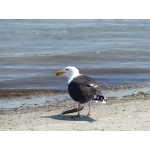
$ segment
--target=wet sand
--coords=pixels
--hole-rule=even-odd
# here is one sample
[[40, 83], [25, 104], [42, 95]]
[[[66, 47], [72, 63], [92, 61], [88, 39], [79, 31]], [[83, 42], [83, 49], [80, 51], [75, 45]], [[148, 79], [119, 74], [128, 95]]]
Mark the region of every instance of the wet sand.
[[[24, 100], [29, 101], [35, 101], [35, 105], [37, 100], [41, 99], [47, 101], [56, 100], [54, 104], [48, 103], [43, 103], [43, 105], [37, 105], [28, 106], [23, 104], [18, 107], [13, 109], [9, 109], [1, 108], [0, 115], [0, 130], [3, 131], [9, 130], [16, 131], [33, 131], [31, 130], [42, 131], [79, 131], [81, 130], [92, 131], [146, 131], [150, 130], [150, 93], [140, 92], [133, 93], [130, 95], [126, 95], [119, 99], [115, 97], [109, 96], [106, 104], [92, 102], [91, 109], [92, 114], [90, 116], [86, 116], [88, 111], [88, 106], [85, 106], [81, 113], [81, 117], [76, 117], [77, 113], [68, 114], [64, 115], [61, 115], [61, 112], [69, 106], [73, 105], [74, 101], [70, 100], [69, 95], [65, 92], [60, 93], [60, 91], [51, 92], [49, 91], [46, 92], [41, 90], [35, 92], [31, 91], [21, 95], [17, 95], [19, 94], [14, 95], [4, 94], [5, 92], [1, 96], [0, 100], [15, 100], [20, 99], [18, 101]], [[15, 93], [24, 93], [19, 90]], [[61, 101], [57, 101], [57, 99], [62, 99]]]

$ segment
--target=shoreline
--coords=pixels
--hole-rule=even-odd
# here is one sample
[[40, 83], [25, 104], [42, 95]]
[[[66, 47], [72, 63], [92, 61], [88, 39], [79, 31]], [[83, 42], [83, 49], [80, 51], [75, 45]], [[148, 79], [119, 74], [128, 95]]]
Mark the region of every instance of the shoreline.
[[[51, 89], [1, 89], [0, 92], [0, 111], [1, 115], [3, 113], [20, 111], [24, 111], [25, 112], [29, 110], [33, 110], [45, 108], [50, 106], [51, 107], [55, 106], [60, 107], [58, 106], [65, 105], [63, 106], [69, 105], [74, 103], [76, 102], [72, 100], [67, 91]], [[136, 89], [134, 86], [134, 88], [130, 86], [130, 88], [126, 89], [126, 87], [123, 89], [117, 90], [119, 89], [114, 88], [113, 90], [111, 89], [103, 90], [103, 95], [104, 95], [108, 98], [107, 100], [108, 102], [113, 100], [115, 102], [122, 101], [126, 100], [131, 99], [131, 100], [135, 98], [135, 96], [140, 95], [138, 96], [143, 95], [145, 96], [150, 95], [150, 93], [149, 86], [145, 87], [136, 86]]]
[[[150, 130], [150, 93], [141, 92], [133, 93], [134, 94], [124, 96], [120, 99], [113, 97], [109, 97], [106, 104], [92, 102], [91, 106], [91, 110], [92, 114], [90, 116], [86, 116], [88, 111], [88, 107], [87, 104], [81, 112], [81, 117], [76, 117], [77, 113], [72, 113], [64, 115], [61, 115], [61, 112], [65, 110], [69, 106], [70, 106], [76, 103], [71, 100], [66, 92], [60, 93], [57, 91], [56, 93], [45, 95], [44, 93], [40, 95], [31, 95], [30, 99], [23, 99], [26, 97], [24, 96], [19, 97], [18, 101], [23, 101], [23, 100], [36, 102], [42, 99], [43, 100], [56, 100], [56, 103], [47, 103], [49, 104], [44, 103], [40, 106], [38, 105], [34, 105], [30, 107], [26, 105], [22, 105], [22, 106], [12, 110], [2, 110], [1, 108], [0, 115], [0, 130], [3, 131], [146, 131]], [[11, 99], [15, 99], [17, 101], [16, 97], [11, 97]]]
[[[0, 99], [2, 98], [13, 97], [30, 96], [37, 95], [35, 96], [40, 95], [49, 95], [63, 93], [68, 93], [67, 90], [57, 89], [40, 88], [0, 88]], [[114, 86], [110, 86], [100, 87], [102, 88], [102, 92], [109, 91], [109, 90], [112, 91], [129, 90], [133, 89], [135, 90], [137, 89], [150, 88], [150, 83], [142, 83], [144, 84], [140, 83], [142, 84], [127, 84]], [[150, 93], [150, 90], [149, 91]]]
[[[59, 101], [57, 101], [53, 103], [46, 104], [42, 106], [34, 104], [36, 106], [21, 106], [14, 108], [10, 109], [4, 108], [5, 109], [0, 108], [0, 114], [10, 114], [14, 113], [14, 114], [19, 112], [20, 113], [25, 113], [37, 111], [46, 109], [44, 110], [54, 109], [54, 110], [58, 109], [65, 108], [72, 105], [76, 103], [76, 102], [71, 99], [68, 94], [64, 93], [58, 94], [60, 93], [53, 93], [53, 94], [49, 96], [45, 96], [46, 99], [54, 99], [54, 97], [60, 96], [65, 100]], [[108, 100], [106, 100], [107, 103], [101, 105], [109, 105], [113, 103], [115, 104], [122, 103], [129, 103], [135, 101], [143, 101], [150, 100], [150, 95], [149, 93], [139, 92], [138, 93], [130, 95], [123, 96], [121, 99], [119, 99], [116, 97], [109, 97]], [[21, 97], [20, 101], [21, 100], [26, 99], [26, 101], [31, 101], [31, 99], [36, 100], [36, 98], [40, 98], [44, 96], [45, 95], [41, 95], [40, 97], [36, 95], [35, 97], [34, 95], [29, 98]], [[97, 103], [93, 101], [92, 102], [93, 104], [91, 105], [96, 106], [97, 104]], [[86, 104], [83, 104], [83, 106], [88, 107], [86, 102]], [[102, 103], [98, 103], [99, 106]], [[65, 97], [68, 96], [68, 98]]]
[[60, 90], [50, 89], [0, 89], [0, 99], [3, 98], [9, 98], [16, 97], [31, 96], [46, 95], [50, 95], [57, 94], [62, 93], [60, 94], [65, 93], [67, 93], [67, 91]]

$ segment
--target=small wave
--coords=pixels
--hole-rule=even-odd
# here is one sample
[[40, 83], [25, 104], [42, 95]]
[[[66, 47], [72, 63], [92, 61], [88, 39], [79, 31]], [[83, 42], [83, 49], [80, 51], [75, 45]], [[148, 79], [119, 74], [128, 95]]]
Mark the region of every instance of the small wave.
[[102, 68], [90, 69], [84, 68], [86, 69], [81, 69], [82, 72], [88, 74], [107, 74], [105, 73], [109, 74], [107, 73], [112, 74], [138, 74], [136, 73], [140, 74], [139, 73], [141, 74], [146, 73], [150, 73], [150, 69], [146, 68]]

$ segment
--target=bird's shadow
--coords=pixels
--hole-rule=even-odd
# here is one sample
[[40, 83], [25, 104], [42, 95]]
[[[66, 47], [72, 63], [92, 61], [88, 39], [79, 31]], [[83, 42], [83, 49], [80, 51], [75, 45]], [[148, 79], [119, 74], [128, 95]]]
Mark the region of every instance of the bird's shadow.
[[73, 115], [69, 115], [57, 114], [59, 115], [46, 116], [42, 116], [39, 118], [49, 118], [57, 120], [68, 121], [83, 121], [92, 122], [97, 121], [89, 116], [81, 116]]

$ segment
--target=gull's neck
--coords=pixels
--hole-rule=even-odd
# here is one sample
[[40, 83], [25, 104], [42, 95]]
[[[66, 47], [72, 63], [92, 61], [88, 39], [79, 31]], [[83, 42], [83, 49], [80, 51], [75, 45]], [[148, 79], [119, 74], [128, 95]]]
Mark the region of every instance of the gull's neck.
[[76, 74], [72, 74], [72, 75], [68, 77], [68, 83], [69, 85], [71, 81], [75, 78], [83, 74], [78, 74], [80, 73]]

